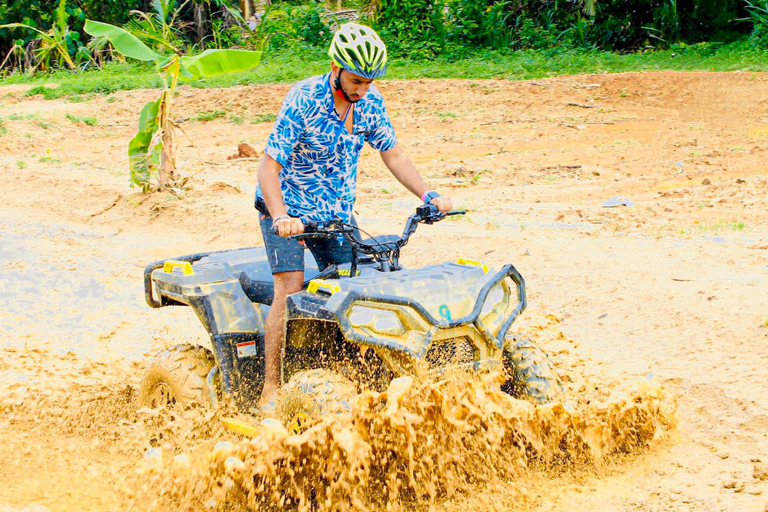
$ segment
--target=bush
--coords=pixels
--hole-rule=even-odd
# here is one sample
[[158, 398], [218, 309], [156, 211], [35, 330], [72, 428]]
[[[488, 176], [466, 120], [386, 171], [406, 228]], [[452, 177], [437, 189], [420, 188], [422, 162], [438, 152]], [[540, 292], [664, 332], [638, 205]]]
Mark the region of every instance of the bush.
[[265, 19], [263, 29], [269, 40], [269, 48], [274, 49], [288, 48], [297, 44], [305, 46], [326, 46], [330, 44], [333, 31], [329, 25], [331, 19], [329, 13], [322, 3], [311, 3], [304, 5], [276, 4], [269, 10]]
[[495, 48], [500, 49], [509, 47], [512, 39], [512, 28], [509, 21], [513, 16], [512, 5], [509, 0], [450, 0], [445, 11], [447, 16], [447, 29], [450, 39], [457, 44]]
[[441, 0], [381, 0], [379, 7], [371, 20], [386, 43], [390, 56], [409, 56], [413, 58], [430, 59], [441, 53], [445, 47], [446, 41], [446, 32], [443, 11], [445, 6]]
[[532, 20], [527, 18], [517, 17], [515, 26], [512, 31], [512, 47], [516, 49], [529, 49], [542, 50], [551, 49], [559, 46], [568, 47], [574, 46], [571, 38], [567, 37], [561, 37], [562, 31], [557, 28], [554, 24], [542, 25], [544, 24], [537, 24]]
[[768, 48], [768, 0], [755, 0], [753, 1], [747, 0], [747, 9], [750, 17], [745, 20], [751, 22], [752, 26], [752, 31], [749, 40], [752, 45], [762, 48]]

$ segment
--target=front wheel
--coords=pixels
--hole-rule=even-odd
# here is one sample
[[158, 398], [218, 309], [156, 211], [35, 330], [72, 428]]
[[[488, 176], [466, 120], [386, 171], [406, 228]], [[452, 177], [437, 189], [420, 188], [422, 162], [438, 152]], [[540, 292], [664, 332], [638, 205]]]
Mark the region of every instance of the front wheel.
[[325, 415], [329, 414], [346, 412], [351, 410], [350, 401], [357, 391], [353, 383], [341, 374], [325, 369], [315, 369], [313, 370], [296, 372], [281, 389], [281, 398], [277, 407], [278, 415], [294, 434], [303, 431], [313, 422]]
[[160, 408], [164, 407], [169, 408], [190, 405], [200, 405], [204, 406], [208, 404], [206, 380], [209, 373], [215, 364], [214, 358], [210, 351], [202, 347], [184, 344], [160, 351], [152, 361], [142, 380], [139, 393], [139, 403], [141, 407]]
[[517, 398], [529, 398], [539, 403], [543, 404], [555, 402], [564, 404], [566, 397], [562, 381], [557, 370], [545, 351], [540, 348], [526, 338], [514, 338], [510, 337], [506, 341], [502, 357], [507, 378], [501, 388], [505, 392]]

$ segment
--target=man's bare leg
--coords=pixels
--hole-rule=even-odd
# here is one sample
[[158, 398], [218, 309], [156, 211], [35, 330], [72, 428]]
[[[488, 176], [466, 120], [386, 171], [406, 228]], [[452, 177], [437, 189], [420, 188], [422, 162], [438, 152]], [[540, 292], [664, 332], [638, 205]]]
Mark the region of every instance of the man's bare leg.
[[301, 291], [304, 277], [304, 271], [292, 271], [274, 274], [274, 299], [267, 316], [265, 330], [265, 377], [263, 391], [258, 405], [263, 406], [276, 398], [279, 386], [282, 347], [284, 343], [284, 325], [286, 310], [286, 299], [288, 295]]

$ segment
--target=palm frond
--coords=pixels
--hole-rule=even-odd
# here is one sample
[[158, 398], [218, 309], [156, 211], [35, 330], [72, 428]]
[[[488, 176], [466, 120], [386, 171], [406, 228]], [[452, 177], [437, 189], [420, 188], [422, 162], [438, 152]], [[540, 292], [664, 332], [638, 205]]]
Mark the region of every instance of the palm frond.
[[66, 6], [67, 0], [60, 0], [58, 6], [56, 10], [56, 24], [61, 32], [66, 32], [68, 28], [67, 22], [69, 17], [69, 15], [66, 10]]

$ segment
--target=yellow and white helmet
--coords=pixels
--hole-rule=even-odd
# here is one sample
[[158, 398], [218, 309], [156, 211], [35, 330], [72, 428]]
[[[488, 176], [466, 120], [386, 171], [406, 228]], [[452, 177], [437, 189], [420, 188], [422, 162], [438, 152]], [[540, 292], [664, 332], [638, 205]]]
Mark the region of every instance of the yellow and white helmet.
[[334, 36], [328, 52], [331, 59], [338, 66], [352, 73], [366, 78], [375, 79], [385, 74], [387, 65], [387, 52], [386, 47], [377, 33], [369, 27], [354, 23], [348, 23], [341, 26]]

